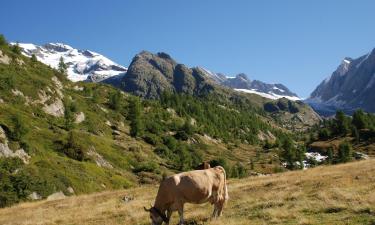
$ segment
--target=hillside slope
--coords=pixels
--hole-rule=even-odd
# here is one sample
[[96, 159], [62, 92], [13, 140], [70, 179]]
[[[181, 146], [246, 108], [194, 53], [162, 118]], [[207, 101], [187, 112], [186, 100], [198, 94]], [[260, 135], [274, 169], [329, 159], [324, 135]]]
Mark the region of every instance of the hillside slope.
[[[23, 56], [17, 46], [0, 45], [0, 208], [22, 201], [45, 198], [56, 192], [62, 192], [66, 195], [88, 193], [130, 187], [140, 184], [157, 182], [164, 174], [191, 169], [204, 160], [225, 160], [231, 176], [239, 177], [238, 169], [242, 171], [241, 176], [248, 176], [244, 171], [254, 170], [261, 173], [269, 173], [282, 170], [277, 148], [272, 151], [262, 151], [262, 144], [268, 139], [280, 139], [292, 136], [289, 132], [269, 122], [261, 108], [263, 99], [258, 105], [251, 104], [251, 97], [238, 95], [233, 97], [233, 102], [210, 95], [200, 98], [189, 95], [165, 94], [158, 100], [143, 100], [118, 90], [109, 85], [83, 82], [74, 83], [68, 80], [66, 76], [34, 59]], [[139, 131], [135, 136], [131, 132], [131, 125], [137, 124]], [[136, 121], [134, 111], [138, 112]]]
[[[303, 171], [290, 172], [261, 177], [255, 177], [239, 180], [229, 180], [229, 201], [224, 210], [223, 217], [214, 221], [208, 220], [213, 207], [207, 204], [201, 205], [187, 205], [185, 215], [188, 225], [201, 224], [221, 225], [284, 224], [334, 224], [338, 225], [371, 224], [375, 224], [375, 195], [374, 190], [375, 179], [373, 175], [375, 171], [375, 160], [367, 160], [358, 162], [326, 167], [319, 167]], [[109, 225], [124, 224], [145, 225], [150, 223], [148, 214], [143, 211], [143, 206], [148, 206], [153, 202], [157, 189], [156, 185], [132, 189], [112, 192], [107, 192], [68, 198], [61, 200], [35, 202], [21, 204], [10, 208], [0, 209], [0, 224], [8, 225], [55, 224], [105, 224]], [[176, 224], [178, 217], [176, 212], [172, 217], [172, 224]]]

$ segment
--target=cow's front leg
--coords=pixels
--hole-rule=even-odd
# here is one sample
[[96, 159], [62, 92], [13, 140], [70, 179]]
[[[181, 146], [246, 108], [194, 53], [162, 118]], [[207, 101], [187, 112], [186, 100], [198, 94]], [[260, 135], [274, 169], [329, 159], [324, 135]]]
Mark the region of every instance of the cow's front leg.
[[172, 215], [173, 211], [169, 209], [167, 211], [167, 220], [166, 225], [169, 225], [170, 219]]
[[212, 219], [216, 218], [217, 212], [218, 210], [216, 204], [214, 204], [214, 208], [211, 218]]
[[183, 204], [179, 207], [178, 211], [180, 219], [179, 225], [183, 225], [184, 223], [183, 213], [183, 209], [184, 205]]

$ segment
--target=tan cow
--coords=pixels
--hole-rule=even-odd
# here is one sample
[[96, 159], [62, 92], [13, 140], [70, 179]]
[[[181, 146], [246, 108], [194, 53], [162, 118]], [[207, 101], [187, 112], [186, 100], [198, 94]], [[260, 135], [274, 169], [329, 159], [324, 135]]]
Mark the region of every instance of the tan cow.
[[214, 210], [212, 216], [214, 218], [221, 216], [224, 204], [229, 199], [228, 194], [226, 180], [226, 173], [223, 167], [219, 166], [213, 168], [202, 170], [196, 170], [177, 174], [167, 178], [161, 182], [155, 201], [154, 206], [149, 209], [144, 209], [150, 213], [150, 217], [153, 225], [160, 225], [164, 222], [168, 224], [173, 211], [178, 211], [180, 218], [180, 225], [184, 224], [183, 213], [184, 204], [187, 203], [199, 204], [209, 202], [214, 205]]

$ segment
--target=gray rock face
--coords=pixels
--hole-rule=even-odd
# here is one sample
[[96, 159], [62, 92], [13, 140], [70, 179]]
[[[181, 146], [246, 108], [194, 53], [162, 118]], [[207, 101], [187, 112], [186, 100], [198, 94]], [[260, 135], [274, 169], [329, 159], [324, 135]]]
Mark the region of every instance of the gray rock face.
[[268, 84], [258, 80], [252, 80], [254, 81], [249, 80], [245, 74], [239, 74], [234, 78], [228, 78], [222, 83], [226, 86], [237, 89], [244, 89], [255, 90], [259, 92], [267, 93], [271, 93], [282, 96], [298, 97], [295, 93], [291, 92], [287, 87], [281, 84]]
[[0, 159], [1, 157], [8, 158], [18, 158], [22, 160], [24, 162], [22, 163], [28, 164], [31, 157], [21, 148], [15, 151], [11, 150], [8, 145], [8, 138], [7, 140], [6, 134], [2, 127], [0, 125]]
[[371, 112], [375, 112], [375, 49], [369, 53], [356, 59], [345, 58], [335, 71], [333, 72], [331, 76], [322, 82], [312, 93], [309, 99], [306, 100], [313, 108], [321, 114], [329, 115], [333, 113], [338, 109], [344, 110], [349, 113], [358, 108], [361, 108], [366, 111]]
[[44, 105], [43, 108], [42, 108], [45, 113], [52, 115], [56, 117], [60, 117], [64, 116], [64, 109], [65, 111], [64, 105], [61, 99], [57, 98], [54, 102], [48, 105]]
[[10, 63], [10, 59], [7, 55], [3, 54], [3, 53], [0, 49], [0, 63], [5, 64], [9, 64]]
[[159, 98], [164, 91], [197, 95], [210, 92], [215, 88], [198, 68], [189, 68], [182, 64], [179, 64], [168, 55], [165, 53], [160, 53], [154, 54], [144, 51], [134, 57], [126, 75], [122, 77], [120, 88], [127, 92], [129, 92], [142, 97], [154, 99]]
[[75, 117], [75, 123], [78, 124], [84, 121], [85, 119], [85, 114], [82, 112], [80, 112], [76, 114]]
[[[203, 68], [200, 69], [205, 73], [205, 75], [213, 80], [218, 84], [224, 86], [229, 87], [236, 90], [242, 90], [246, 92], [247, 89], [253, 93], [261, 95], [268, 98], [277, 99], [284, 97], [293, 100], [300, 100], [298, 96], [294, 93], [290, 91], [287, 87], [281, 84], [270, 84], [257, 80], [250, 80], [246, 74], [242, 73], [239, 74], [234, 77], [228, 77], [222, 74], [218, 73], [214, 73]], [[262, 95], [263, 93], [266, 95]]]

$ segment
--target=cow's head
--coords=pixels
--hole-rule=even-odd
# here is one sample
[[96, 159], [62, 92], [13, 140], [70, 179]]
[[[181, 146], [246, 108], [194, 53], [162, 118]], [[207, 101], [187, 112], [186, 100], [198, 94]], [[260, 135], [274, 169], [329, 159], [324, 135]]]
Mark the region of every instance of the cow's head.
[[149, 209], [148, 210], [145, 206], [144, 209], [144, 210], [150, 213], [151, 225], [160, 225], [164, 222], [168, 224], [168, 219], [163, 212], [159, 212], [161, 211], [154, 207], [152, 207]]

